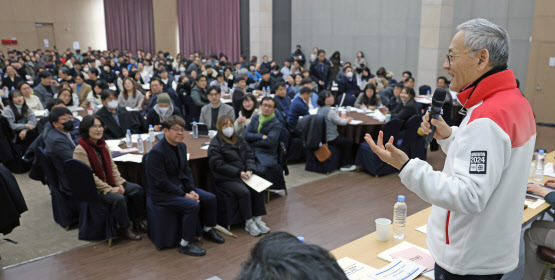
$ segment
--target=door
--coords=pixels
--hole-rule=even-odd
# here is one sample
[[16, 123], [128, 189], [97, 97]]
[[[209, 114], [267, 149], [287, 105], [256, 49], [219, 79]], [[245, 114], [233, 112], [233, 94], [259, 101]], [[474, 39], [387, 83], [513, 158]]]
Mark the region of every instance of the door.
[[56, 44], [55, 43], [55, 37], [53, 25], [52, 23], [37, 23], [35, 24], [36, 28], [36, 32], [39, 46], [39, 48], [44, 49], [51, 49], [55, 48]]
[[555, 43], [540, 43], [537, 65], [534, 92], [534, 112], [537, 122], [555, 123], [555, 111], [553, 107], [555, 103]]

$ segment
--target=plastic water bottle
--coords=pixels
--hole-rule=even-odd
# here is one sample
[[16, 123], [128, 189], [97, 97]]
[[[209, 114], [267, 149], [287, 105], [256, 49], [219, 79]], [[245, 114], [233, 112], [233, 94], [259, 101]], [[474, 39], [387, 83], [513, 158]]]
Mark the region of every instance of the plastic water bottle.
[[193, 122], [192, 126], [193, 138], [198, 138], [198, 126], [197, 122]]
[[146, 151], [144, 151], [148, 153], [152, 148], [152, 144], [150, 136], [147, 136], [146, 143]]
[[90, 106], [93, 110], [93, 111], [95, 114], [98, 109], [94, 99], [94, 98], [91, 97], [89, 100]]
[[398, 201], [394, 206], [393, 229], [393, 237], [397, 239], [403, 239], [405, 236], [406, 219], [407, 213], [407, 206], [405, 202], [404, 203], [405, 199], [404, 195], [399, 195], [398, 197]]
[[145, 145], [139, 133], [137, 140], [137, 148], [139, 153], [144, 153], [145, 151], [144, 147]]
[[431, 95], [431, 94], [430, 90], [427, 90], [426, 96], [429, 98]]
[[154, 133], [154, 129], [152, 125], [149, 125], [148, 134], [148, 138], [147, 138], [150, 143], [154, 142], [154, 137], [155, 139]]
[[133, 146], [132, 141], [132, 135], [130, 129], [127, 129], [126, 136], [126, 144], [127, 148], [131, 148]]
[[545, 150], [541, 149], [539, 149], [536, 158], [536, 168], [534, 178], [534, 180], [539, 181], [543, 180], [544, 173], [545, 157]]

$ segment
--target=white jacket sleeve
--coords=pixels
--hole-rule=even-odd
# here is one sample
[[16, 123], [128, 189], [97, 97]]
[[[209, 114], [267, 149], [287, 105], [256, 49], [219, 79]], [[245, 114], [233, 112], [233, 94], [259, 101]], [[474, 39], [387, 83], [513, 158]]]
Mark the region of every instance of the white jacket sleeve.
[[441, 146], [442, 150], [445, 154], [447, 154], [451, 143], [453, 142], [456, 137], [455, 137], [458, 130], [458, 128], [457, 126], [453, 126], [451, 127], [452, 131], [451, 134], [448, 138], [440, 140], [437, 140], [437, 143]]
[[[428, 163], [415, 158], [408, 162], [399, 175], [403, 184], [426, 202], [457, 213], [466, 214], [473, 214], [481, 212], [485, 207], [491, 195], [500, 181], [502, 173], [510, 159], [511, 151], [511, 142], [509, 136], [496, 124], [492, 120], [484, 118], [476, 120], [456, 133], [456, 150], [448, 154], [445, 165], [453, 170], [446, 172], [434, 171]], [[485, 171], [471, 171], [471, 161], [476, 164], [476, 160], [485, 160]], [[471, 156], [471, 152], [486, 152], [477, 154], [485, 157]]]

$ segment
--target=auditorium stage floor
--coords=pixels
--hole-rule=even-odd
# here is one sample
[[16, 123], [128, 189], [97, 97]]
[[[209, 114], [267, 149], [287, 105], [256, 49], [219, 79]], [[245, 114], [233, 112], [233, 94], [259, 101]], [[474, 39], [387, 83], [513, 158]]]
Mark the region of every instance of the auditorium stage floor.
[[[268, 216], [264, 219], [273, 231], [287, 231], [299, 236], [305, 236], [306, 242], [320, 245], [330, 250], [363, 236], [375, 230], [373, 219], [380, 217], [391, 218], [393, 205], [398, 194], [404, 194], [407, 198], [409, 215], [430, 206], [405, 188], [400, 182], [397, 175], [391, 175], [380, 178], [376, 178], [362, 172], [344, 172], [288, 190], [290, 195], [272, 199], [267, 206]], [[248, 235], [241, 226], [236, 226], [231, 229], [240, 239], [234, 239], [226, 236], [226, 243], [222, 245], [201, 241], [200, 246], [207, 250], [207, 256], [199, 258], [190, 257], [178, 253], [176, 249], [157, 251], [145, 234], [140, 242], [122, 241], [109, 248], [106, 243], [98, 243], [81, 247], [32, 262], [0, 271], [0, 279], [97, 279], [101, 278], [120, 279], [204, 279], [215, 276], [225, 279], [233, 279], [240, 269], [240, 264], [247, 259], [250, 249], [259, 239]], [[555, 151], [555, 128], [538, 127], [537, 147]], [[441, 169], [445, 157], [442, 152], [428, 153], [428, 160], [436, 170]], [[67, 237], [76, 240], [76, 230], [67, 233]], [[36, 231], [37, 239], [41, 239], [41, 233]], [[66, 232], [60, 229], [59, 236]]]

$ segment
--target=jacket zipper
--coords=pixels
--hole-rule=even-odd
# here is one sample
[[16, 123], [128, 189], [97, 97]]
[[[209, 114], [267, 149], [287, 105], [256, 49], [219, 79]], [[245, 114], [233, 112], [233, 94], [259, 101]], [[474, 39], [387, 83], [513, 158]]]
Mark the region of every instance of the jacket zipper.
[[448, 231], [449, 223], [450, 216], [450, 212], [449, 210], [447, 214], [446, 225], [446, 230], [445, 228], [446, 236], [446, 244], [449, 245], [449, 229]]

